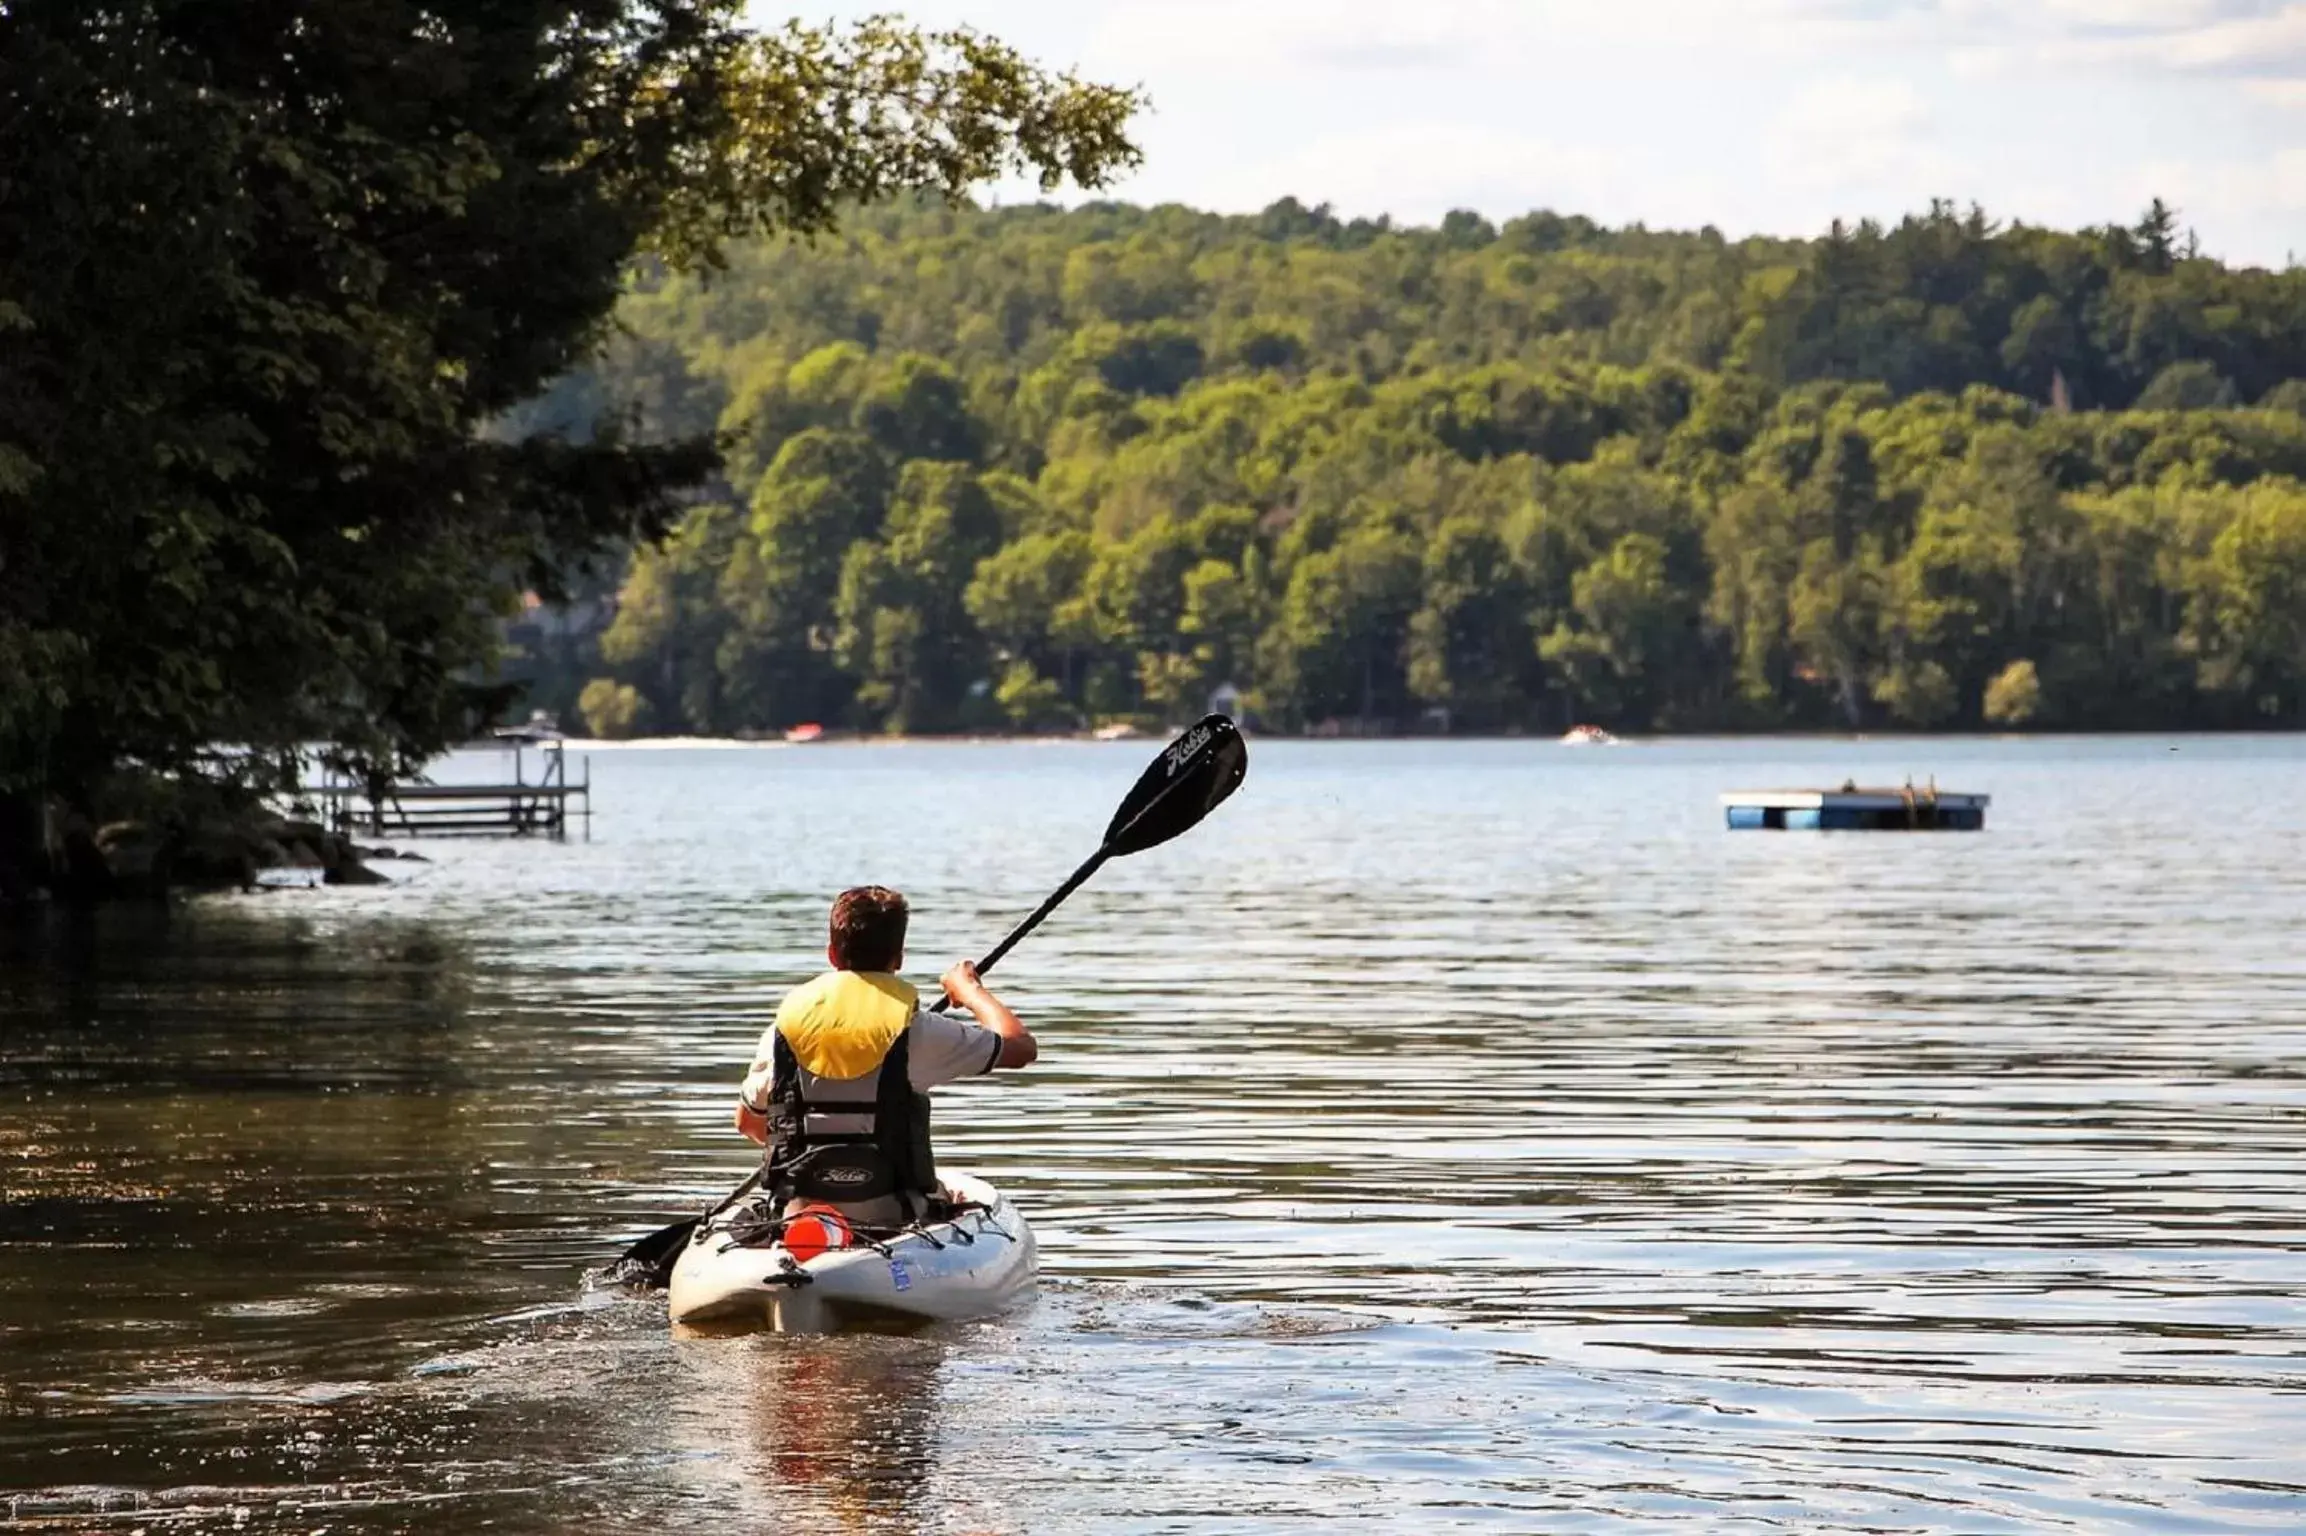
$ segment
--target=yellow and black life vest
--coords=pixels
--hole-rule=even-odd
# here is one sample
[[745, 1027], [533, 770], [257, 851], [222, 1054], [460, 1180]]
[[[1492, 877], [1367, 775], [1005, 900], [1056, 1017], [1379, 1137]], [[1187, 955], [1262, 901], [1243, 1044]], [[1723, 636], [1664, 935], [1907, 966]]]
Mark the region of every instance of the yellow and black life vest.
[[930, 1100], [911, 1090], [907, 1035], [917, 1007], [918, 991], [894, 975], [833, 970], [790, 993], [780, 1007], [774, 1027], [767, 1182], [776, 1203], [799, 1199], [847, 1204], [895, 1196], [930, 1197], [939, 1190], [930, 1140]]

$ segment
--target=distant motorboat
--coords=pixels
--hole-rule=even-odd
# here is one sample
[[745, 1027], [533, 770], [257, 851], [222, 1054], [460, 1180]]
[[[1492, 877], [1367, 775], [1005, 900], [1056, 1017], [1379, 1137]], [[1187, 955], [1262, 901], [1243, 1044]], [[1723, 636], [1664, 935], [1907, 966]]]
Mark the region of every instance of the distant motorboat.
[[1579, 724], [1574, 726], [1560, 738], [1560, 744], [1568, 746], [1614, 746], [1620, 744], [1619, 738], [1602, 728], [1589, 724]]
[[811, 722], [797, 725], [785, 731], [783, 739], [791, 744], [803, 744], [818, 741], [824, 734], [824, 727], [818, 723]]

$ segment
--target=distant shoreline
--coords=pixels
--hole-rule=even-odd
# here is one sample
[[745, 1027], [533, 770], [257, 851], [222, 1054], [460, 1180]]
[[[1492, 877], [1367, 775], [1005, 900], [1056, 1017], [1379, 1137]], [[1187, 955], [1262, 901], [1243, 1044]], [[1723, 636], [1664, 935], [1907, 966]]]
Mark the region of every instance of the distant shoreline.
[[[2287, 728], [2246, 729], [2169, 728], [2129, 730], [2023, 731], [1709, 731], [1623, 736], [1610, 745], [1563, 742], [1559, 737], [1530, 734], [1375, 733], [1356, 735], [1316, 735], [1245, 730], [1245, 734], [1259, 740], [1327, 745], [1359, 743], [1514, 743], [1599, 753], [1617, 749], [1717, 742], [1815, 743], [2148, 740], [2163, 738], [2274, 738], [2306, 736], [2306, 730]], [[702, 736], [655, 736], [624, 739], [565, 737], [558, 744], [570, 751], [733, 750], [805, 751], [841, 747], [976, 746], [1152, 745], [1167, 738], [1155, 733], [1100, 739], [1085, 733], [1043, 734], [962, 733], [946, 734], [857, 734], [796, 743], [779, 739]], [[453, 753], [500, 750], [494, 743], [476, 742], [450, 749]]]

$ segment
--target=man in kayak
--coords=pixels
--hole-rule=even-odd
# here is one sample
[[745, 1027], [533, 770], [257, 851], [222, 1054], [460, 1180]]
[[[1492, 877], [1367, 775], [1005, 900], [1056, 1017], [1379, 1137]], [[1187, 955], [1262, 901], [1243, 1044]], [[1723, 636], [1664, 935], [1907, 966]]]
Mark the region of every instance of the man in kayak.
[[922, 1010], [916, 989], [899, 977], [910, 911], [903, 895], [884, 887], [867, 886], [844, 891], [832, 905], [827, 957], [833, 969], [786, 994], [740, 1089], [735, 1126], [767, 1150], [765, 1184], [788, 1214], [802, 1205], [833, 1205], [852, 1226], [892, 1227], [916, 1218], [942, 1197], [929, 1136], [929, 1089], [966, 1077], [1032, 1063], [1038, 1043], [1017, 1016], [985, 987], [971, 962], [959, 962], [941, 978], [945, 994], [976, 1021]]

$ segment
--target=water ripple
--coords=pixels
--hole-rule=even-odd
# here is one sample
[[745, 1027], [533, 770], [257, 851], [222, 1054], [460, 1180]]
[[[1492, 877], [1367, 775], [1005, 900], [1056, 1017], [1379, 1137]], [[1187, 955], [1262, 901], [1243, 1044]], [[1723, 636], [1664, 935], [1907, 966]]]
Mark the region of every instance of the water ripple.
[[[407, 887], [227, 900], [0, 937], [0, 1086], [18, 1107], [0, 1126], [0, 1487], [28, 1529], [195, 1525], [226, 1508], [252, 1528], [397, 1528], [440, 1499], [463, 1521], [537, 1530], [727, 1520], [800, 1530], [1075, 1529], [1226, 1531], [1345, 1521], [1403, 1530], [2247, 1531], [2306, 1526], [2306, 945], [2306, 751], [2292, 738], [2155, 741], [1700, 743], [1578, 754], [1535, 743], [1258, 744], [1244, 793], [1193, 837], [1108, 868], [999, 973], [1045, 1041], [1036, 1069], [941, 1096], [942, 1161], [997, 1177], [1034, 1216], [1048, 1282], [1027, 1313], [939, 1336], [676, 1345], [655, 1306], [581, 1298], [577, 1278], [635, 1235], [724, 1191], [746, 1161], [727, 1124], [729, 1090], [777, 993], [818, 964], [827, 892], [881, 878], [914, 896], [913, 971], [985, 947], [1087, 852], [1141, 745], [621, 752], [598, 762], [593, 844], [450, 846]], [[1996, 795], [1983, 836], [1729, 836], [1715, 818], [1721, 788], [1916, 773]]]

